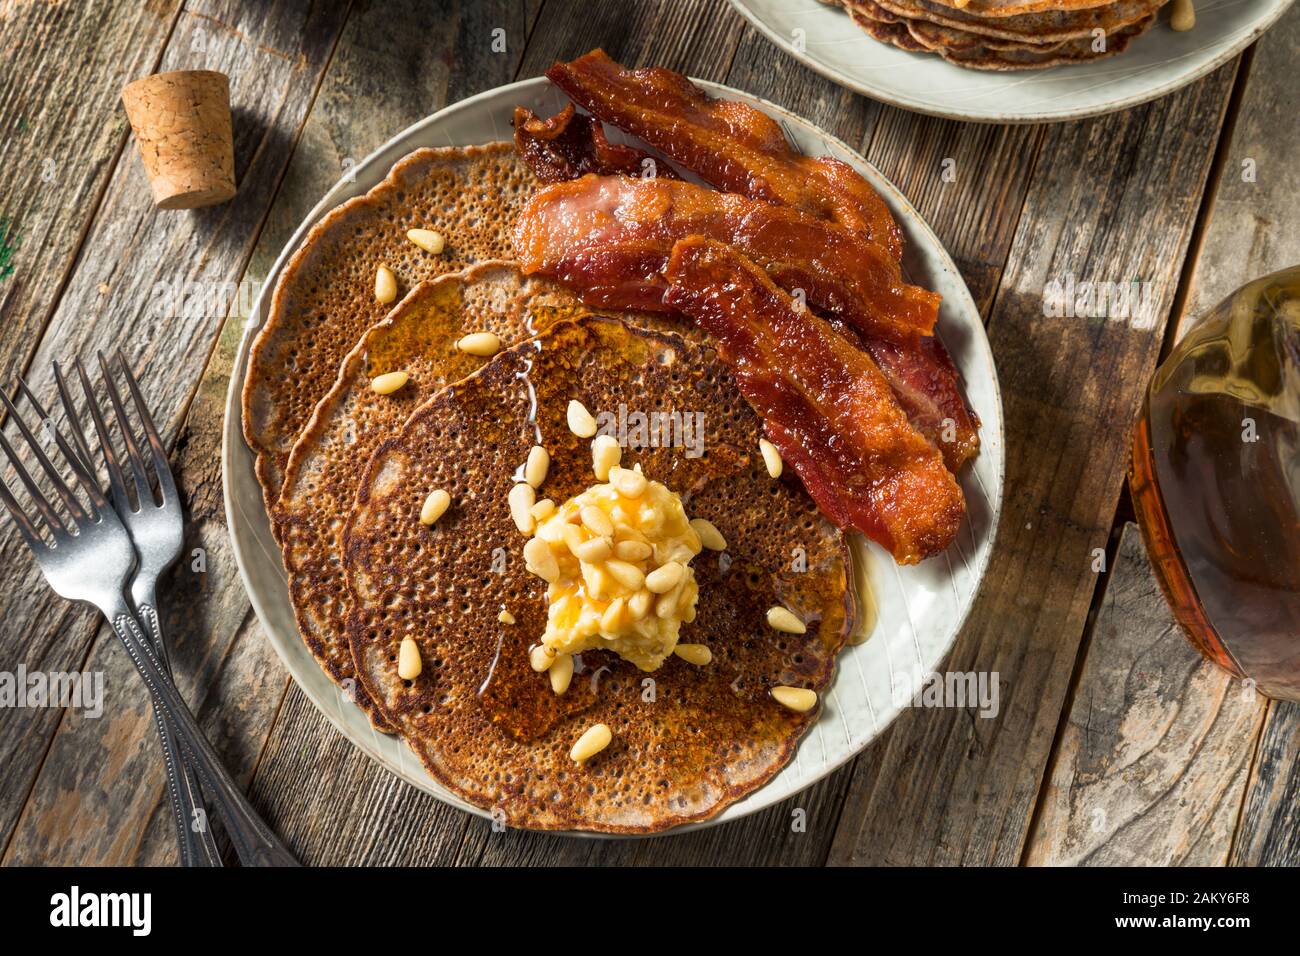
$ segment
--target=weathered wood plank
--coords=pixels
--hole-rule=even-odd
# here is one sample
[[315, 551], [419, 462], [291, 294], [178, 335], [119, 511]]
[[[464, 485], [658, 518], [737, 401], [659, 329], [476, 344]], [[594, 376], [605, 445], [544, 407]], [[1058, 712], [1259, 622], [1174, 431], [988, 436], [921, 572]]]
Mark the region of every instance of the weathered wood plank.
[[265, 818], [307, 865], [449, 865], [454, 862], [471, 817], [408, 785], [367, 757], [335, 730], [297, 687], [291, 685], [269, 739], [251, 790], [251, 799], [263, 810]]
[[635, 65], [657, 65], [714, 81], [723, 82], [745, 26], [725, 0], [642, 0], [636, 3], [589, 3], [584, 0], [547, 0], [527, 45], [519, 75], [524, 78], [540, 75], [556, 61], [571, 59], [599, 46], [621, 63]]
[[1254, 750], [1254, 742], [1266, 708], [1265, 699], [1200, 656], [1185, 640], [1161, 593], [1136, 524], [1126, 524], [1097, 615], [1068, 720], [1063, 730], [1024, 860], [1029, 865], [1222, 865], [1227, 861]]
[[1257, 866], [1300, 866], [1300, 758], [1300, 704], [1274, 701], [1270, 703], [1230, 861], [1232, 865]]
[[[977, 720], [965, 711], [926, 709], [905, 713], [881, 742], [859, 758], [830, 860], [837, 863], [1017, 863], [1022, 849], [1094, 589], [1090, 551], [1105, 544], [1124, 476], [1127, 436], [1143, 384], [1152, 370], [1234, 76], [1235, 62], [1179, 93], [1144, 107], [1092, 121], [1048, 127], [989, 326], [1003, 393], [1007, 444], [1007, 480], [999, 540], [973, 613], [945, 667], [955, 671], [997, 671], [1001, 676], [1002, 706], [997, 720]], [[1136, 318], [1077, 319], [1044, 315], [1045, 288], [1071, 274], [1091, 281], [1145, 281], [1151, 300]]]
[[96, 0], [86, 4], [6, 4], [0, 15], [0, 41], [5, 63], [0, 85], [0, 170], [4, 170], [0, 202], [0, 324], [6, 331], [0, 339], [0, 380], [7, 382], [23, 371], [49, 318], [130, 128], [118, 99], [121, 88], [132, 79], [152, 71], [181, 6], [176, 0], [146, 4], [126, 4]]
[[1189, 324], [1245, 282], [1300, 262], [1300, 239], [1294, 225], [1300, 218], [1300, 169], [1295, 160], [1300, 144], [1300, 131], [1293, 119], [1300, 113], [1300, 87], [1293, 72], [1300, 52], [1300, 8], [1293, 8], [1253, 47], [1249, 74], [1236, 116], [1232, 140], [1224, 153], [1222, 171], [1210, 210], [1199, 256], [1195, 263], [1182, 327]]
[[[185, 213], [154, 211], [143, 170], [133, 147], [120, 158], [74, 274], [34, 357], [30, 379], [37, 394], [51, 394], [50, 361], [120, 347], [132, 362], [167, 441], [176, 433], [227, 309], [215, 300], [183, 309], [164, 307], [159, 291], [191, 280], [210, 293], [240, 279], [346, 11], [337, 5], [292, 5], [269, 17], [266, 10], [236, 3], [193, 3], [177, 23], [160, 69], [213, 68], [231, 76], [239, 195], [225, 206]], [[41, 763], [59, 712], [5, 711], [0, 715], [4, 751], [3, 825], [9, 833], [6, 862], [125, 863], [139, 858], [141, 834], [163, 791], [162, 766], [145, 693], [122, 650], [90, 614], [71, 608], [30, 577], [21, 591], [13, 580], [0, 581], [0, 601], [11, 625], [0, 639], [0, 655], [43, 671], [85, 668], [105, 674], [105, 713], [98, 721], [72, 715], [61, 726]], [[223, 701], [222, 708], [202, 708], [208, 696], [223, 689], [222, 670], [234, 651], [206, 642], [212, 594], [241, 593], [233, 562], [209, 562], [207, 575], [195, 575], [186, 560], [163, 591], [178, 682], [235, 769], [248, 774], [254, 755], [222, 727], [227, 715], [245, 710], [250, 721], [268, 720], [275, 701], [260, 684], [273, 672], [257, 671], [256, 696]], [[217, 444], [199, 471], [182, 476], [191, 510], [220, 509]], [[32, 564], [6, 523], [3, 544], [7, 564], [27, 571]], [[216, 550], [201, 519], [190, 531], [193, 544]], [[15, 828], [19, 796], [32, 793]]]

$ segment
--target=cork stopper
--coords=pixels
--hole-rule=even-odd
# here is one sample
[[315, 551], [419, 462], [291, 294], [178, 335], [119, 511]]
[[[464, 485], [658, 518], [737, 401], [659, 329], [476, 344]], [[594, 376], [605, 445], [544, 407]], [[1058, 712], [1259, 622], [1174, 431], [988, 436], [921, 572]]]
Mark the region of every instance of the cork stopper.
[[236, 195], [228, 76], [219, 72], [198, 70], [156, 74], [127, 84], [121, 95], [136, 138], [156, 206], [163, 209], [200, 208], [225, 201]]

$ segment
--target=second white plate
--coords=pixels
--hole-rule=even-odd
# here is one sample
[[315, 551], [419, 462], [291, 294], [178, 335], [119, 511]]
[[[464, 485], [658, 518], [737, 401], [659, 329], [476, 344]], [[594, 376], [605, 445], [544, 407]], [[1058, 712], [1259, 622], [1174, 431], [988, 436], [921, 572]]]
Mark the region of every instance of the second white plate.
[[1293, 0], [1196, 0], [1197, 25], [1185, 34], [1170, 30], [1163, 9], [1155, 25], [1119, 55], [1089, 63], [1026, 71], [992, 72], [957, 67], [935, 54], [903, 51], [865, 35], [844, 10], [812, 0], [731, 0], [732, 5], [769, 40], [828, 79], [857, 92], [905, 109], [953, 119], [1003, 123], [1020, 123], [1077, 119], [1124, 109], [1168, 94], [1212, 71], [1253, 42], [1285, 12]]

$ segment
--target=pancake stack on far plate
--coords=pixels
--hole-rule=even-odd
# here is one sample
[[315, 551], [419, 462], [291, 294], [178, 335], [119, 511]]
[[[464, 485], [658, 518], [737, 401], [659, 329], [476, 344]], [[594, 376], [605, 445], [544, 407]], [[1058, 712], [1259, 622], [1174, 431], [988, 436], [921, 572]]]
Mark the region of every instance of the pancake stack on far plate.
[[1154, 23], [1157, 11], [1169, 0], [823, 0], [844, 8], [856, 24], [872, 37], [907, 51], [936, 53], [954, 64], [975, 69], [1001, 71], [1035, 69], [1064, 64], [1087, 62], [1118, 54]]

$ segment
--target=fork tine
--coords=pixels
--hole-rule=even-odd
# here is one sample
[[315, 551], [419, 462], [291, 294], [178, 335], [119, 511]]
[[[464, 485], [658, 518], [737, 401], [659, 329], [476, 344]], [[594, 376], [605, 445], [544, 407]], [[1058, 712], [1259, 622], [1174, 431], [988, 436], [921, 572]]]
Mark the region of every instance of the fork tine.
[[5, 482], [0, 479], [0, 498], [13, 518], [28, 546], [37, 554], [47, 547], [27, 515], [21, 508]]
[[[0, 399], [9, 412], [9, 417], [18, 428], [45, 474], [68, 508], [68, 512], [78, 524], [86, 523], [88, 519], [86, 511], [55, 466], [26, 423], [3, 389], [0, 389]], [[31, 401], [37, 416], [51, 430], [56, 432], [55, 425], [38, 402]], [[19, 378], [18, 385], [27, 394], [27, 398], [34, 398], [27, 386], [26, 382]]]
[[69, 533], [57, 515], [46, 500], [4, 435], [0, 431], [0, 447], [8, 457], [11, 463], [41, 516], [46, 522], [52, 532], [56, 535]]
[[132, 467], [133, 476], [136, 489], [138, 506], [142, 509], [148, 503], [153, 505], [153, 496], [145, 463], [135, 438], [124, 406], [111, 374], [108, 363], [102, 351], [97, 351], [97, 357], [100, 365], [104, 383], [109, 394], [110, 400], [127, 448], [127, 455]]
[[[91, 519], [98, 520], [99, 512], [107, 503], [93, 474], [89, 452], [82, 434], [78, 442], [79, 450], [73, 451], [61, 431], [25, 382], [20, 377], [19, 386], [41, 419], [48, 424], [56, 444], [68, 462], [71, 469], [90, 499]], [[80, 435], [80, 425], [69, 402], [65, 401], [63, 407], [74, 424], [74, 435]], [[55, 367], [56, 379], [61, 377], [56, 362]], [[61, 391], [66, 394], [66, 387]]]
[[52, 365], [59, 394], [66, 416], [71, 425], [71, 430], [76, 447], [81, 454], [88, 474], [93, 475], [95, 470], [94, 465], [95, 458], [91, 452], [80, 420], [59, 364], [56, 360]]
[[75, 358], [74, 364], [79, 376], [107, 467], [111, 495], [114, 505], [119, 511], [127, 512], [131, 510], [116, 452], [109, 435], [99, 406], [87, 374], [79, 358]]
[[152, 419], [142, 393], [120, 348], [116, 352], [118, 363], [130, 391], [152, 453], [153, 462], [163, 501], [176, 497], [176, 488], [165, 450]]

